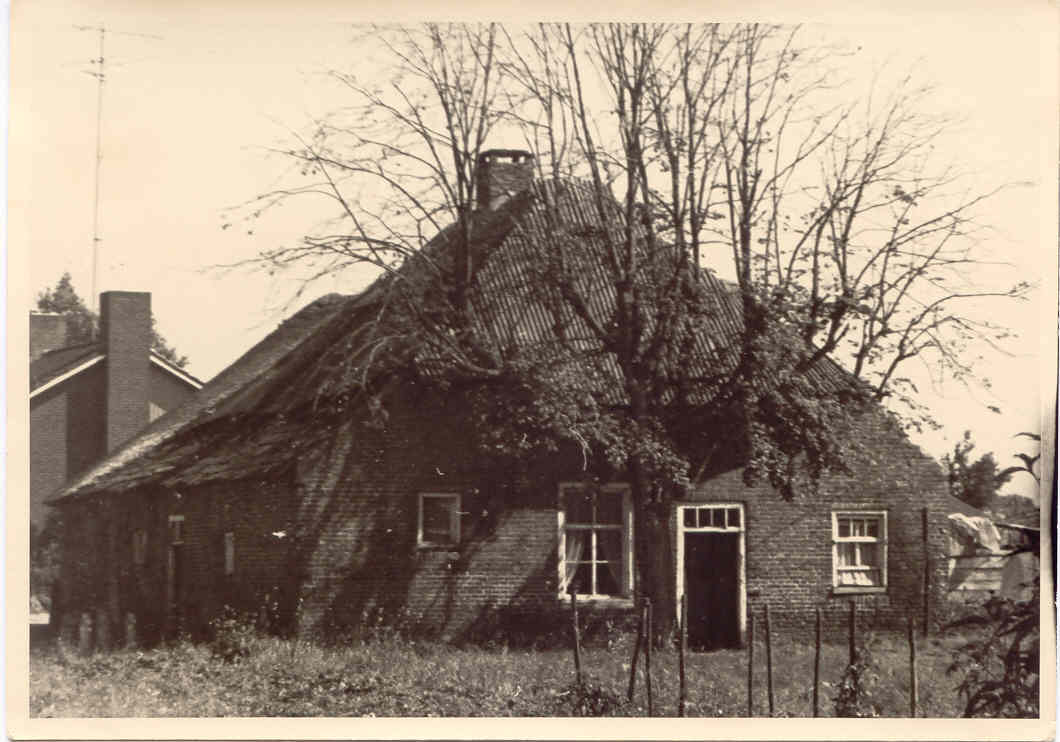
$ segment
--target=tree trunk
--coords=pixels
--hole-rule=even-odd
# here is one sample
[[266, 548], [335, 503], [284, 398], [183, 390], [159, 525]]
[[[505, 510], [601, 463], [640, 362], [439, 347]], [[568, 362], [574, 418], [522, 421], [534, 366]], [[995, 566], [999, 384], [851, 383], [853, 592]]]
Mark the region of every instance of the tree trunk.
[[644, 496], [638, 496], [636, 482], [638, 477], [634, 476], [633, 486], [637, 579], [637, 592], [640, 596], [649, 598], [653, 606], [652, 641], [660, 647], [675, 628], [674, 581], [672, 572], [673, 560], [671, 546], [670, 520], [665, 503], [649, 501], [650, 494], [645, 491]]

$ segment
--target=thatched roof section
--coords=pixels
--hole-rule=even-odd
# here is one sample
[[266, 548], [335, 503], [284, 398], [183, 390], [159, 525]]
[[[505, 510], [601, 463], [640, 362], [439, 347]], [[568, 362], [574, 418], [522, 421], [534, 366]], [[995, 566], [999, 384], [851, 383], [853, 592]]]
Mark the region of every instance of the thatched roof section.
[[[162, 480], [169, 474], [187, 469], [212, 457], [210, 446], [215, 437], [204, 432], [222, 416], [234, 397], [268, 385], [281, 363], [353, 301], [352, 297], [331, 294], [313, 302], [295, 314], [208, 383], [184, 404], [155, 420], [129, 442], [70, 484], [53, 502], [77, 493], [99, 491], [103, 489], [125, 489], [154, 480]], [[186, 436], [190, 430], [204, 429], [201, 436]]]
[[[393, 341], [381, 342], [375, 321], [386, 316], [395, 298], [414, 296], [429, 305], [433, 294], [445, 290], [460, 236], [457, 224], [445, 229], [396, 271], [384, 275], [356, 297], [327, 296], [307, 306], [218, 376], [185, 405], [156, 421], [139, 437], [65, 489], [64, 498], [96, 492], [129, 490], [144, 485], [169, 487], [273, 473], [292, 465], [303, 448], [328, 432], [324, 417], [313, 414], [318, 405], [355, 396], [369, 380], [367, 373], [386, 375], [384, 359], [413, 360], [428, 375], [432, 366], [431, 349], [396, 333]], [[577, 260], [578, 286], [587, 297], [594, 316], [609, 317], [615, 302], [614, 289], [603, 265], [606, 228], [614, 239], [622, 240], [619, 205], [613, 201], [603, 206], [616, 212], [604, 227], [591, 189], [583, 184], [545, 182], [489, 211], [477, 211], [471, 216], [473, 278], [469, 294], [475, 335], [500, 360], [520, 352], [545, 359], [556, 342], [557, 322], [566, 326], [567, 341], [591, 354], [598, 345], [583, 322], [563, 309], [563, 302], [549, 302], [540, 267], [557, 254], [557, 242], [562, 241], [571, 260]], [[702, 273], [709, 306], [691, 352], [681, 359], [683, 375], [715, 376], [733, 367], [737, 357], [742, 324], [740, 296], [734, 287], [706, 272]], [[615, 405], [625, 402], [614, 359], [598, 353], [602, 400]], [[851, 388], [851, 377], [826, 358], [809, 372], [811, 380], [824, 390]], [[665, 254], [640, 256], [645, 260], [673, 261], [673, 250], [667, 247]]]

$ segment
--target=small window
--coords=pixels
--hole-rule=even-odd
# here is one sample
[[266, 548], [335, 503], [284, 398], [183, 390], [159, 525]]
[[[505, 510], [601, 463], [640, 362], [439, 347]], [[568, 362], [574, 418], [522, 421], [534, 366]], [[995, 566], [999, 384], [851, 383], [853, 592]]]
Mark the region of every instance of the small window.
[[224, 533], [224, 573], [227, 577], [233, 575], [235, 571], [235, 549], [234, 532], [229, 531]]
[[184, 515], [170, 515], [168, 520], [169, 525], [170, 544], [182, 544], [184, 540]]
[[450, 546], [458, 544], [460, 539], [460, 496], [456, 494], [444, 494], [422, 493], [419, 497], [417, 546]]
[[873, 591], [885, 589], [887, 584], [887, 565], [886, 512], [835, 512], [833, 516], [833, 586], [837, 591], [846, 592]]
[[146, 562], [147, 542], [147, 531], [142, 529], [136, 529], [132, 535], [132, 547], [133, 563], [137, 565], [142, 565]]

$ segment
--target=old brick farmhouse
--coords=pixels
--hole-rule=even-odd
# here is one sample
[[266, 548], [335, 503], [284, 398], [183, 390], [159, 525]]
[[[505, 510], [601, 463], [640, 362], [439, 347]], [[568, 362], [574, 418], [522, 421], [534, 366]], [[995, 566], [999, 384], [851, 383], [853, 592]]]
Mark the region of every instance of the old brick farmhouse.
[[[175, 411], [162, 417], [113, 456], [75, 482], [55, 501], [69, 526], [62, 571], [68, 631], [88, 614], [98, 626], [123, 626], [131, 616], [145, 639], [201, 629], [227, 606], [269, 613], [277, 623], [305, 635], [355, 629], [368, 620], [406, 621], [454, 640], [525, 617], [557, 613], [574, 588], [590, 610], [628, 610], [637, 592], [630, 497], [620, 472], [598, 487], [584, 485], [581, 457], [559, 454], [499, 468], [474, 444], [473, 419], [457, 386], [444, 393], [412, 376], [397, 375], [381, 384], [386, 413], [368, 414], [373, 402], [340, 383], [358, 369], [357, 333], [381, 308], [375, 285], [355, 297], [329, 295], [303, 308]], [[744, 639], [750, 609], [769, 605], [776, 623], [803, 624], [817, 607], [838, 618], [852, 598], [881, 622], [899, 622], [941, 599], [946, 574], [944, 525], [952, 503], [939, 465], [910, 443], [889, 416], [879, 410], [863, 415], [858, 433], [868, 453], [850, 475], [826, 477], [816, 494], [785, 502], [769, 485], [745, 486], [738, 459], [703, 473], [688, 495], [670, 510], [673, 596], [687, 595], [693, 644], [737, 644]], [[481, 163], [475, 251], [482, 292], [477, 314], [492, 330], [531, 342], [544, 323], [512, 268], [542, 225], [535, 205], [541, 190], [523, 153], [492, 152]], [[726, 346], [739, 322], [738, 304], [727, 285], [708, 275], [716, 310], [703, 328], [704, 352]], [[575, 188], [557, 187], [571, 231], [593, 226]], [[844, 373], [825, 361], [814, 377], [819, 384], [843, 384]], [[451, 247], [445, 230], [426, 248], [438, 256]], [[724, 444], [726, 430], [711, 431]]]

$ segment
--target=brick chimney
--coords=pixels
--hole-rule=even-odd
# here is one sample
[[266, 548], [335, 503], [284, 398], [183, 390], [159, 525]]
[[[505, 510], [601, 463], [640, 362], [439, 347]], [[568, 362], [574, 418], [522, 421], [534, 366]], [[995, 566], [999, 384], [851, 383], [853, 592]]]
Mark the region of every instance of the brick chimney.
[[482, 209], [495, 208], [507, 198], [526, 190], [531, 186], [534, 175], [534, 157], [530, 152], [523, 150], [492, 149], [480, 153], [476, 169], [476, 184], [477, 206]]
[[45, 353], [66, 346], [68, 337], [66, 316], [59, 313], [44, 313], [30, 312], [30, 358], [31, 362], [36, 360]]
[[100, 295], [100, 337], [106, 357], [105, 404], [106, 451], [111, 452], [138, 432], [149, 422], [148, 394], [151, 333], [150, 293], [144, 292], [107, 291]]

